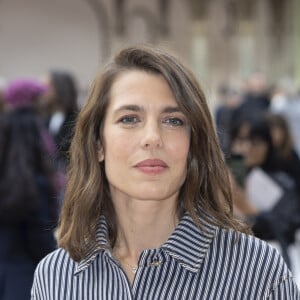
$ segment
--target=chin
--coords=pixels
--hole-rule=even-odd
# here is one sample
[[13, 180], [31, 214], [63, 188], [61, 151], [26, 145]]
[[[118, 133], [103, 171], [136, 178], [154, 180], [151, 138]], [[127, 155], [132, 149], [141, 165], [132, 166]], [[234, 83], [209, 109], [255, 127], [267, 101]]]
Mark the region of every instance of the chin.
[[134, 198], [142, 200], [147, 200], [152, 201], [150, 200], [158, 201], [162, 201], [171, 197], [177, 192], [172, 192], [174, 193], [161, 189], [149, 189], [145, 188], [147, 189], [141, 189], [141, 191], [137, 193], [135, 193]]

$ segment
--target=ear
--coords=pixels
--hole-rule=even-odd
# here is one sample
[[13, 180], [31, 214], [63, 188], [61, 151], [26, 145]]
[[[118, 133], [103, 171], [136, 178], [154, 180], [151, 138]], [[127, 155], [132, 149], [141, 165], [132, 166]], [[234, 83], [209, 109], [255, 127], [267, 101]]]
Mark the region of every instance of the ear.
[[98, 161], [101, 162], [104, 160], [104, 154], [103, 147], [101, 146], [99, 141], [97, 141], [97, 149]]
[[96, 152], [98, 152], [98, 161], [100, 162], [104, 161], [104, 157], [103, 148], [102, 148]]

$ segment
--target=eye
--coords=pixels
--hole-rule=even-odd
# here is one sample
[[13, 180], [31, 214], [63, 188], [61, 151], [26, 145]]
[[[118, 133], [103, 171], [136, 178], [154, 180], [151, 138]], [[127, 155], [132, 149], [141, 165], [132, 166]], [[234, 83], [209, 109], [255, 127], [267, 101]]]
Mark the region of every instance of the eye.
[[164, 120], [164, 123], [168, 125], [176, 127], [178, 126], [182, 126], [186, 123], [181, 119], [176, 117], [171, 117], [173, 118], [168, 118]]
[[141, 121], [140, 120], [137, 116], [125, 116], [121, 117], [118, 121], [119, 122], [126, 125], [133, 125]]

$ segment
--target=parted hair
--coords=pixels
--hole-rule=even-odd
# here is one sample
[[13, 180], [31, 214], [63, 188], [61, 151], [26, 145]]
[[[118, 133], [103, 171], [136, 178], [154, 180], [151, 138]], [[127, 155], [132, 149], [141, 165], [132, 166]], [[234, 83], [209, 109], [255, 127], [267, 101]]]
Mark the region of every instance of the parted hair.
[[187, 211], [195, 222], [201, 227], [201, 219], [206, 218], [211, 222], [223, 228], [246, 232], [247, 228], [233, 217], [233, 210], [230, 186], [226, 165], [217, 138], [213, 121], [203, 92], [192, 72], [175, 57], [167, 52], [153, 47], [138, 46], [121, 50], [96, 78], [92, 84], [86, 101], [78, 117], [70, 152], [70, 162], [66, 192], [61, 214], [58, 241], [59, 245], [68, 251], [71, 257], [76, 261], [80, 261], [91, 247], [96, 246], [96, 230], [100, 215], [106, 216], [109, 228], [109, 238], [112, 248], [115, 242], [117, 234], [116, 219], [103, 163], [98, 161], [98, 151], [103, 146], [103, 128], [105, 116], [110, 98], [110, 90], [119, 75], [134, 70], [142, 71], [163, 76], [170, 87], [181, 111], [187, 116], [191, 129], [191, 138], [187, 164], [187, 174], [186, 179], [180, 190], [178, 202], [178, 214]]

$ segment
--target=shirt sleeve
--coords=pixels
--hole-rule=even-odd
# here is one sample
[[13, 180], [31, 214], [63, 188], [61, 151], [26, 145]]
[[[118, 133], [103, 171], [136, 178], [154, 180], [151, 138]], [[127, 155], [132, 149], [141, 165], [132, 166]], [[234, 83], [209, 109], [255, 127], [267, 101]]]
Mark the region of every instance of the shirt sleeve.
[[269, 296], [265, 299], [272, 300], [300, 300], [300, 292], [298, 287], [292, 277], [287, 277], [276, 285], [274, 285], [274, 287], [270, 292]]
[[35, 294], [34, 287], [32, 287], [31, 292], [31, 300], [36, 300], [37, 298], [36, 299]]
[[45, 265], [45, 259], [38, 264], [38, 265], [34, 273], [33, 282], [33, 284], [31, 290], [31, 300], [46, 300], [52, 297], [51, 295], [48, 295], [45, 289], [45, 284], [47, 273], [46, 271], [45, 273], [45, 268], [44, 263]]
[[37, 278], [35, 278], [39, 275], [37, 275], [37, 271], [35, 271], [33, 283], [31, 290], [31, 300], [36, 300], [40, 299], [37, 295]]

